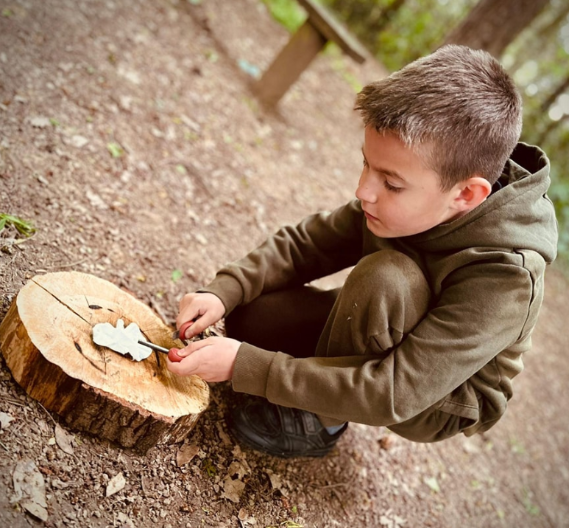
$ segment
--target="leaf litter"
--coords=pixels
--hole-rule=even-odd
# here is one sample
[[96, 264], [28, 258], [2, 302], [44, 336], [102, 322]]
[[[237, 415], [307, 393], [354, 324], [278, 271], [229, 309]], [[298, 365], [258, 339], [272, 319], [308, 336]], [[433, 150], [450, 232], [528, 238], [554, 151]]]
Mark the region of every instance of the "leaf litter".
[[73, 455], [74, 451], [73, 446], [75, 439], [74, 435], [70, 434], [66, 431], [57, 423], [55, 426], [55, 440], [60, 449], [69, 455]]
[[39, 471], [35, 463], [30, 460], [22, 460], [16, 464], [13, 474], [14, 495], [11, 501], [13, 503], [19, 503], [21, 507], [42, 521], [47, 521], [48, 517], [46, 497], [45, 482], [43, 476]]

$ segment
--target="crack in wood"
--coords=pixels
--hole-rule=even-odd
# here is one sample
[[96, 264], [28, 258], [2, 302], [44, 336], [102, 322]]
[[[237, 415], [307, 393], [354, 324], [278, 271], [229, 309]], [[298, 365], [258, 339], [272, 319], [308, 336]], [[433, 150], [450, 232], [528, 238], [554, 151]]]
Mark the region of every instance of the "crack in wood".
[[97, 349], [100, 354], [101, 352], [103, 363], [105, 367], [104, 369], [100, 368], [96, 363], [85, 355], [81, 347], [78, 342], [74, 341], [75, 348], [78, 350], [85, 360], [86, 360], [96, 369], [102, 373], [106, 375], [106, 366], [105, 357], [102, 351]]
[[[88, 321], [67, 304], [60, 299], [53, 293], [33, 279], [32, 278], [32, 282], [41, 288], [50, 295], [57, 301], [82, 320], [92, 329], [93, 327], [90, 321]], [[96, 347], [96, 349], [101, 355], [104, 366], [103, 370], [90, 359], [86, 357], [77, 342], [74, 341], [75, 347], [82, 355], [94, 368], [107, 375], [107, 364], [105, 355], [103, 350]], [[87, 303], [88, 303], [87, 297], [86, 299]]]
[[[104, 369], [101, 368], [84, 354], [78, 343], [74, 341], [75, 347], [82, 355], [94, 368], [107, 375], [107, 358], [104, 349], [98, 346], [93, 346], [101, 355], [101, 359], [104, 365]], [[50, 295], [57, 301], [86, 323], [92, 329], [93, 327], [92, 322], [88, 321], [81, 315], [41, 284], [32, 278], [32, 282], [41, 288]], [[103, 309], [103, 307], [94, 304], [90, 304], [86, 295], [84, 295], [86, 303], [89, 308], [94, 310]], [[134, 322], [121, 311], [118, 315], [130, 323]], [[160, 369], [161, 365], [158, 353], [155, 353], [156, 358], [157, 368]], [[146, 331], [141, 330], [147, 340], [150, 340]], [[113, 313], [118, 313], [107, 307], [106, 310]], [[153, 373], [153, 377], [157, 376], [155, 370]]]
[[33, 279], [32, 278], [32, 282], [41, 288], [47, 293], [77, 316], [87, 324], [91, 327], [91, 323], [88, 321], [74, 310], [46, 288], [42, 285]]

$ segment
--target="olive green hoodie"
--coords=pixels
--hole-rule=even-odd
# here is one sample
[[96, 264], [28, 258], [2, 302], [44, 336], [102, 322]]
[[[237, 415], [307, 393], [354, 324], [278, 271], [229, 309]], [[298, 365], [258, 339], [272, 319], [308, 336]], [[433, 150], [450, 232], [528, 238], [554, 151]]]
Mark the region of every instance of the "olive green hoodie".
[[203, 291], [215, 293], [225, 305], [227, 314], [238, 305], [248, 303], [264, 292], [302, 284], [356, 264], [363, 256], [385, 248], [396, 249], [411, 257], [422, 269], [431, 287], [433, 298], [431, 309], [419, 324], [387, 358], [379, 360], [366, 356], [327, 357], [296, 359], [286, 354], [266, 351], [244, 342], [238, 351], [232, 383], [235, 390], [265, 397], [273, 403], [296, 407], [338, 420], [388, 426], [408, 420], [431, 406], [464, 418], [468, 435], [488, 429], [502, 416], [512, 395], [512, 379], [523, 370], [523, 353], [531, 348], [531, 337], [542, 301], [545, 268], [556, 256], [557, 228], [553, 205], [546, 194], [550, 182], [548, 158], [538, 148], [519, 143], [500, 178], [501, 187], [465, 216], [416, 235], [394, 239], [379, 239], [368, 230], [359, 202], [355, 200], [332, 212], [310, 216], [295, 227], [286, 226], [244, 258], [223, 268]]

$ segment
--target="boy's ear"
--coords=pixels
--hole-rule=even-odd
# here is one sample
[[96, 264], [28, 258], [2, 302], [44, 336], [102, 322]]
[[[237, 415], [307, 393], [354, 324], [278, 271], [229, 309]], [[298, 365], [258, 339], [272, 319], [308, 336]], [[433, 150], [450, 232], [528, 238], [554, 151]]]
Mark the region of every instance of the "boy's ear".
[[489, 181], [482, 177], [475, 175], [459, 183], [457, 186], [458, 193], [455, 198], [454, 205], [460, 212], [467, 212], [473, 209], [482, 203], [490, 194], [492, 190], [492, 186]]

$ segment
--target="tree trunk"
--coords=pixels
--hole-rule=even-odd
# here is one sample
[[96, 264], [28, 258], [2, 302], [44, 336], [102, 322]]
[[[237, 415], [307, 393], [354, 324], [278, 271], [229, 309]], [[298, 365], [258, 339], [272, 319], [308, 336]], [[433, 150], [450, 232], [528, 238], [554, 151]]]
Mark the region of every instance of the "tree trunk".
[[546, 99], [541, 105], [542, 112], [548, 112], [550, 108], [555, 102], [559, 96], [565, 92], [569, 87], [569, 76], [567, 76], [557, 87]]
[[455, 28], [446, 38], [444, 44], [459, 44], [468, 46], [472, 48], [484, 50], [499, 58], [505, 49], [525, 27], [529, 25], [547, 4], [549, 0], [480, 0], [460, 25]]
[[[547, 14], [550, 20], [546, 20], [544, 16], [540, 21], [541, 23], [539, 27], [533, 27], [531, 32], [525, 36], [521, 44], [526, 47], [522, 52], [516, 53], [513, 59], [513, 64], [507, 69], [511, 72], [515, 72], [525, 63], [530, 60], [535, 60], [540, 63], [541, 58], [553, 55], [558, 46], [558, 40], [556, 35], [559, 31], [565, 20], [569, 14], [569, 2], [563, 5], [551, 6]], [[533, 44], [537, 42], [541, 44], [538, 47]]]
[[566, 123], [569, 119], [569, 114], [564, 114], [562, 118], [555, 121], [550, 119], [547, 124], [545, 128], [540, 132], [536, 140], [536, 144], [543, 145], [546, 141], [550, 135], [552, 133]]
[[175, 346], [171, 338], [172, 331], [150, 308], [113, 284], [93, 276], [76, 272], [63, 272], [35, 276], [20, 291], [0, 326], [0, 349], [15, 379], [30, 395], [48, 409], [61, 415], [71, 428], [82, 430], [113, 441], [142, 453], [158, 443], [175, 443], [185, 438], [209, 403], [209, 386], [198, 377], [182, 378], [171, 374], [166, 367], [165, 355], [155, 353], [140, 363], [92, 342], [92, 328], [96, 323], [109, 322], [114, 325], [120, 317], [127, 325], [136, 322], [147, 340], [167, 348]]

